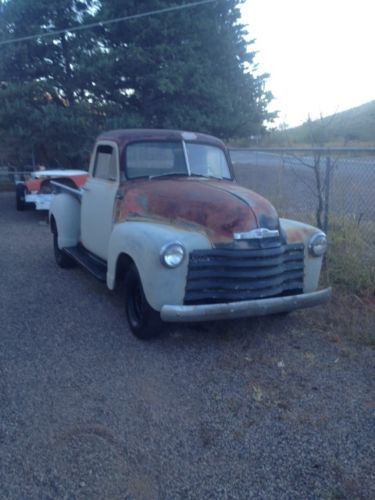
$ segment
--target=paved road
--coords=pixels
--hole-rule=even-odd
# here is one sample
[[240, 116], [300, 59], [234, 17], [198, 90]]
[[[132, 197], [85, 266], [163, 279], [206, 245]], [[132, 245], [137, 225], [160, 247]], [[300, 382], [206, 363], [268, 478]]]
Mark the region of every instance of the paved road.
[[289, 498], [375, 498], [373, 439], [374, 435], [373, 406], [374, 383], [373, 350], [367, 345], [352, 345], [326, 329], [330, 312], [329, 308], [293, 314], [289, 317], [215, 324], [198, 329], [171, 326], [163, 337], [150, 343], [142, 343], [130, 334], [124, 316], [121, 294], [112, 294], [100, 283], [80, 269], [66, 271], [56, 268], [52, 255], [51, 237], [43, 215], [33, 212], [16, 213], [12, 194], [0, 194], [0, 499], [182, 499]]
[[[230, 154], [233, 164], [256, 164], [260, 166], [276, 166], [282, 164], [293, 165], [302, 167], [303, 165], [302, 161], [310, 165], [314, 165], [314, 159], [312, 155], [302, 154], [297, 151], [293, 154], [289, 152], [284, 153], [239, 149], [231, 149]], [[337, 168], [349, 167], [358, 170], [358, 169], [375, 168], [375, 154], [371, 156], [352, 157], [348, 154], [341, 153], [341, 155], [332, 153], [332, 161]], [[324, 163], [326, 155], [322, 154], [323, 162]]]
[[[255, 190], [271, 200], [277, 208], [281, 208], [284, 213], [290, 214], [303, 213], [314, 213], [317, 207], [317, 185], [313, 170], [305, 166], [314, 164], [312, 156], [300, 156], [290, 154], [272, 153], [261, 151], [231, 150], [231, 157], [234, 164], [237, 177], [240, 183]], [[375, 185], [375, 155], [369, 157], [351, 158], [347, 156], [332, 155], [332, 174], [330, 182], [330, 193], [329, 200], [331, 213], [336, 216], [348, 215], [367, 219], [375, 221], [375, 205], [374, 201]], [[324, 171], [326, 160], [324, 156], [321, 161], [321, 179], [323, 190], [325, 181]]]

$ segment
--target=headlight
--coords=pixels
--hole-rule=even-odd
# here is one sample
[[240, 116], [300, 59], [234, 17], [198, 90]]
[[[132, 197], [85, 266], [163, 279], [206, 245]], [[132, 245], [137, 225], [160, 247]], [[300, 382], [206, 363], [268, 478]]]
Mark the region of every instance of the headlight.
[[312, 256], [318, 257], [324, 255], [327, 249], [327, 239], [326, 235], [322, 232], [321, 232], [314, 234], [311, 238], [309, 242], [309, 250]]
[[177, 242], [173, 243], [170, 243], [164, 246], [161, 250], [161, 263], [170, 268], [174, 268], [179, 266], [182, 262], [184, 258], [185, 254], [185, 250], [181, 243]]

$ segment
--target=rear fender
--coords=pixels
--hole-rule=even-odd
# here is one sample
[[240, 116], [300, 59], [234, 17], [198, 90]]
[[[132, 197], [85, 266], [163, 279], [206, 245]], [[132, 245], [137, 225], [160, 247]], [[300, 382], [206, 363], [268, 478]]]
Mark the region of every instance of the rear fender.
[[54, 196], [49, 211], [49, 218], [51, 230], [54, 231], [52, 220], [55, 222], [58, 235], [58, 245], [60, 249], [64, 247], [75, 246], [78, 244], [80, 237], [80, 224], [81, 204], [77, 198], [67, 193], [61, 193]]

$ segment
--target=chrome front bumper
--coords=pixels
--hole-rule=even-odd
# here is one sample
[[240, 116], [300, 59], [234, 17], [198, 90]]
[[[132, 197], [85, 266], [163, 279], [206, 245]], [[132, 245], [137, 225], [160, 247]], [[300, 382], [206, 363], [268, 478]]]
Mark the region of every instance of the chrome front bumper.
[[327, 302], [331, 296], [332, 288], [328, 288], [314, 292], [297, 295], [236, 302], [202, 305], [166, 305], [162, 306], [160, 313], [162, 320], [168, 322], [189, 322], [228, 319], [245, 317], [258, 316], [291, 311], [302, 308], [312, 307]]

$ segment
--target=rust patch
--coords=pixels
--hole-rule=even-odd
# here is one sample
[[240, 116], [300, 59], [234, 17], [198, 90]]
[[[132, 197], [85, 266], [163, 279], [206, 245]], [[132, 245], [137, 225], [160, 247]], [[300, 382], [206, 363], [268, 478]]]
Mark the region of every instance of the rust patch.
[[298, 226], [300, 227], [295, 227], [289, 228], [286, 230], [287, 240], [288, 243], [298, 243], [303, 242], [307, 239], [314, 233], [317, 231], [315, 228], [303, 226]]
[[182, 225], [195, 225], [204, 230], [212, 241], [221, 242], [233, 240], [233, 232], [249, 231], [261, 225], [273, 229], [278, 228], [278, 219], [276, 211], [268, 201], [256, 194], [229, 181], [198, 180], [194, 178], [184, 178], [182, 179], [157, 179], [151, 180], [141, 179], [124, 182], [120, 188], [123, 199], [118, 205], [116, 211], [116, 221], [121, 222], [127, 219], [141, 217], [161, 219], [169, 224]]

